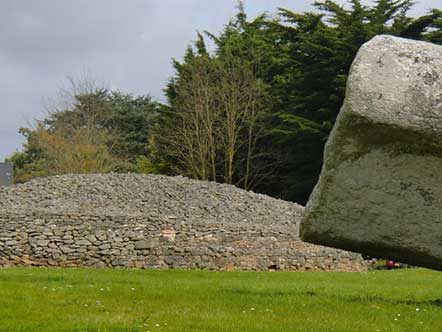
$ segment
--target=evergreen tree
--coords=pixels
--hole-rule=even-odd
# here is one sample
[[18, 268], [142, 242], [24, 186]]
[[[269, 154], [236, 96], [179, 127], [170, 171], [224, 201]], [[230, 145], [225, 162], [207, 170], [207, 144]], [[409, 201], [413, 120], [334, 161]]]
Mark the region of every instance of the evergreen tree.
[[[407, 0], [379, 0], [371, 7], [365, 6], [358, 0], [351, 0], [349, 9], [332, 1], [316, 1], [315, 5], [319, 12], [298, 14], [282, 8], [279, 13], [281, 20], [277, 25], [280, 30], [280, 39], [275, 42], [285, 44], [290, 60], [284, 76], [286, 100], [279, 113], [280, 122], [273, 131], [278, 146], [286, 157], [283, 167], [278, 170], [280, 182], [285, 184], [279, 193], [272, 190], [281, 186], [272, 186], [262, 189], [273, 194], [302, 203], [306, 201], [319, 175], [322, 162], [323, 147], [344, 100], [346, 83], [351, 64], [360, 46], [376, 35], [384, 33], [397, 35], [402, 37], [440, 42], [440, 28], [441, 12], [433, 9], [430, 14], [419, 18], [411, 18], [406, 15], [414, 2]], [[269, 29], [274, 29], [274, 22], [270, 22]]]
[[[134, 97], [128, 94], [100, 89], [74, 89], [68, 107], [54, 110], [34, 128], [27, 128], [20, 130], [26, 139], [23, 152], [16, 153], [9, 159], [15, 163], [17, 177], [21, 181], [47, 174], [46, 170], [57, 157], [48, 150], [47, 146], [54, 146], [79, 163], [77, 169], [97, 169], [93, 162], [83, 162], [76, 157], [79, 153], [84, 160], [93, 160], [94, 153], [101, 158], [104, 172], [110, 169], [171, 174], [184, 174], [200, 178], [232, 183], [285, 199], [305, 203], [317, 181], [322, 164], [323, 148], [343, 102], [350, 66], [361, 45], [380, 33], [442, 44], [442, 10], [432, 9], [425, 15], [415, 18], [408, 16], [413, 0], [377, 0], [369, 7], [360, 0], [349, 0], [345, 6], [331, 0], [314, 2], [316, 11], [297, 13], [281, 8], [275, 18], [264, 14], [251, 21], [247, 19], [243, 4], [239, 2], [237, 15], [231, 19], [220, 34], [198, 33], [196, 42], [185, 51], [183, 62], [173, 60], [175, 73], [165, 88], [168, 104], [160, 105], [147, 96]], [[194, 139], [196, 134], [200, 141], [204, 136], [208, 143], [201, 144], [200, 165], [191, 172], [182, 164], [198, 144], [188, 140], [188, 153], [178, 158], [176, 153], [172, 153], [166, 139], [175, 136], [177, 144], [182, 138], [178, 134]], [[259, 111], [259, 116], [250, 118], [230, 116], [248, 113], [250, 104], [244, 103], [243, 96], [249, 96]], [[188, 115], [215, 115], [208, 121], [195, 121], [186, 127], [186, 111]], [[224, 123], [228, 117], [232, 119], [230, 128], [240, 128], [230, 139], [223, 136], [228, 130]], [[203, 124], [208, 128], [217, 128], [216, 136], [205, 135], [196, 124]], [[206, 38], [210, 38], [216, 46], [212, 54], [206, 45]], [[79, 149], [70, 150], [65, 142], [78, 142]], [[67, 168], [69, 164], [58, 162], [58, 169]], [[222, 145], [209, 144], [214, 136]], [[251, 171], [255, 172], [253, 183], [249, 182]]]
[[[412, 0], [376, 0], [372, 6], [366, 6], [359, 0], [349, 0], [346, 7], [334, 1], [315, 1], [316, 12], [296, 13], [286, 9], [279, 9], [278, 18], [270, 18], [264, 14], [248, 22], [242, 2], [238, 6], [238, 13], [218, 36], [205, 31], [216, 47], [214, 54], [208, 54], [203, 35], [199, 34], [194, 48], [188, 48], [182, 63], [174, 62], [176, 74], [170, 81], [166, 90], [170, 107], [166, 107], [162, 117], [163, 125], [168, 122], [166, 128], [174, 128], [173, 120], [165, 115], [174, 113], [175, 89], [179, 81], [188, 74], [195, 62], [202, 58], [212, 61], [227, 62], [234, 57], [250, 67], [263, 84], [266, 96], [265, 138], [259, 141], [260, 150], [275, 152], [267, 155], [268, 162], [274, 166], [271, 173], [266, 175], [256, 190], [275, 196], [303, 203], [307, 200], [318, 178], [322, 164], [323, 148], [343, 102], [348, 74], [353, 60], [360, 46], [378, 34], [388, 34], [440, 43], [441, 37], [441, 10], [434, 9], [427, 15], [417, 18], [406, 16], [413, 4]], [[171, 165], [175, 162], [169, 159]]]

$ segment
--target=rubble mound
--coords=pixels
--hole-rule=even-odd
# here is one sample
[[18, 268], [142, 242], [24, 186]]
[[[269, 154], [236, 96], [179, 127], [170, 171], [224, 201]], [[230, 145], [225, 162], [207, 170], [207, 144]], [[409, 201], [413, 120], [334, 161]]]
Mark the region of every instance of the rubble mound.
[[298, 222], [304, 208], [297, 204], [276, 199], [240, 189], [234, 186], [212, 182], [192, 180], [181, 176], [173, 177], [158, 175], [124, 174], [110, 173], [112, 174], [94, 174], [84, 175], [72, 174], [35, 179], [26, 183], [0, 189], [0, 212], [4, 211], [20, 213], [32, 212], [54, 214], [122, 215], [129, 215], [168, 216], [183, 220], [194, 219], [201, 221], [215, 221], [266, 223], [289, 223]]

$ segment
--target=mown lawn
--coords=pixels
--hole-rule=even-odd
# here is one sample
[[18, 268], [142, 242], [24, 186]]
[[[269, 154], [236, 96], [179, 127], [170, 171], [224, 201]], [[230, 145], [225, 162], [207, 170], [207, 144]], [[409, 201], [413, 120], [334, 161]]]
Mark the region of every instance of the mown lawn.
[[211, 332], [220, 331], [231, 332], [242, 331], [283, 332], [296, 331], [305, 332], [334, 331], [338, 332], [357, 331], [435, 331], [442, 332], [442, 273], [424, 270], [379, 271], [359, 274], [353, 273], [275, 273], [119, 270], [94, 270], [2, 269], [0, 273], [0, 331], [52, 332], [67, 331], [71, 332], [90, 331], [174, 331]]

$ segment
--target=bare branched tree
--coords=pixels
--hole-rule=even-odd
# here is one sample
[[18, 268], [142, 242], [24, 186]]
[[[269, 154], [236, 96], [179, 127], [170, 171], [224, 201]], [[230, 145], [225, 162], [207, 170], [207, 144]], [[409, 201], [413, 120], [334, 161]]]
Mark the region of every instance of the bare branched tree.
[[166, 153], [176, 161], [176, 171], [198, 179], [220, 181], [250, 189], [259, 182], [257, 178], [265, 173], [258, 169], [258, 165], [264, 166], [263, 161], [257, 162], [264, 155], [257, 150], [259, 140], [263, 137], [265, 131], [261, 121], [265, 112], [264, 101], [264, 88], [262, 82], [257, 79], [249, 67], [235, 60], [220, 62], [205, 56], [195, 60], [191, 68], [182, 73], [175, 87], [176, 96], [173, 103], [172, 116], [174, 123], [164, 135], [160, 138], [166, 146]]

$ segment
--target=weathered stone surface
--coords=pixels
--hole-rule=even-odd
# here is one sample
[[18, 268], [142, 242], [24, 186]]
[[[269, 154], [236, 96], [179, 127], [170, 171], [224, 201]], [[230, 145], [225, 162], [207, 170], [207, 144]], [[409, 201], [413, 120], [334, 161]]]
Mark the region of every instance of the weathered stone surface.
[[149, 240], [140, 240], [134, 243], [135, 249], [140, 250], [153, 248], [155, 245], [155, 243], [153, 241]]
[[345, 102], [325, 149], [324, 164], [320, 179], [307, 205], [305, 217], [301, 225], [301, 236], [305, 241], [364, 253], [442, 270], [442, 47], [428, 43], [408, 40], [387, 36], [377, 36], [361, 48], [352, 66], [348, 84]]

